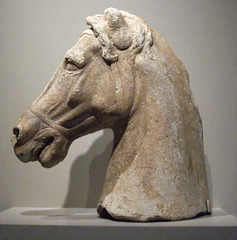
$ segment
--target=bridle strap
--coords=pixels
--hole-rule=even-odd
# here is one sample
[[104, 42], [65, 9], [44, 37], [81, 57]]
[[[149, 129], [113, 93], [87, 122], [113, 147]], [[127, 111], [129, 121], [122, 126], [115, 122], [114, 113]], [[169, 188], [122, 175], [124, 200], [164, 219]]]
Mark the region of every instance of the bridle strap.
[[57, 124], [52, 120], [46, 117], [41, 113], [38, 111], [36, 112], [33, 108], [32, 106], [27, 109], [31, 112], [38, 118], [47, 125], [51, 128], [55, 130], [64, 136], [68, 139], [72, 139], [72, 136], [71, 131]]

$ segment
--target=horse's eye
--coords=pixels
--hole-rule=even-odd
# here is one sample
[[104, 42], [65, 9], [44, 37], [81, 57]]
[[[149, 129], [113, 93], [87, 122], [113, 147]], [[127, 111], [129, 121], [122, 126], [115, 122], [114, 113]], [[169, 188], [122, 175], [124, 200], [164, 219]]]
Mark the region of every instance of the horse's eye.
[[68, 71], [77, 71], [83, 68], [85, 66], [82, 64], [80, 64], [73, 61], [67, 58], [65, 58], [65, 69]]

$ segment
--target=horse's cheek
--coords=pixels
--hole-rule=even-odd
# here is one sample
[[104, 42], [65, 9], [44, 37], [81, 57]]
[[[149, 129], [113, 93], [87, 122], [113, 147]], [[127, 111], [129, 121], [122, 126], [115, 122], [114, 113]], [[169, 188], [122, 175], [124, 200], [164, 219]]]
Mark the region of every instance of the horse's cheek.
[[101, 113], [105, 111], [109, 107], [110, 103], [111, 102], [106, 101], [106, 97], [101, 94], [96, 94], [91, 98], [91, 102], [90, 105], [94, 111]]
[[105, 111], [108, 108], [115, 102], [115, 98], [114, 89], [110, 86], [106, 86], [103, 84], [100, 85], [96, 85], [96, 88], [95, 86], [90, 94], [90, 101], [89, 105], [95, 110], [101, 113]]

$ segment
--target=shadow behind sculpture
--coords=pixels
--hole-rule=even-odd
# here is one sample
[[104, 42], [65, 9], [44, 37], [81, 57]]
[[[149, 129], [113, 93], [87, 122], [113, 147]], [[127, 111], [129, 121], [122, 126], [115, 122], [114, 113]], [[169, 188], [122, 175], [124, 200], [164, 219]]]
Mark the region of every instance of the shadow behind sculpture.
[[14, 135], [13, 139], [14, 149], [17, 156], [22, 162], [39, 161], [43, 167], [52, 167], [64, 159], [71, 143], [76, 139], [87, 134], [106, 128], [111, 128], [114, 133], [114, 143], [111, 157], [97, 210], [100, 216], [105, 217], [110, 216], [119, 220], [143, 221], [166, 220], [175, 220], [191, 218], [197, 215], [208, 213], [209, 200], [203, 146], [202, 124], [198, 109], [195, 105], [190, 88], [188, 74], [181, 60], [177, 58], [163, 37], [148, 27], [143, 20], [131, 14], [109, 7], [104, 14], [86, 18], [90, 29], [83, 32], [77, 44], [66, 53], [63, 63], [59, 66], [52, 79], [43, 92], [19, 119], [13, 130]]
[[[103, 186], [109, 161], [111, 154], [113, 143], [111, 136], [110, 130], [104, 130], [103, 135], [96, 140], [85, 154], [81, 155], [75, 159], [71, 167], [70, 178], [69, 186], [67, 195], [64, 203], [64, 207], [86, 207], [93, 208], [97, 205]], [[101, 148], [103, 150], [101, 153]]]

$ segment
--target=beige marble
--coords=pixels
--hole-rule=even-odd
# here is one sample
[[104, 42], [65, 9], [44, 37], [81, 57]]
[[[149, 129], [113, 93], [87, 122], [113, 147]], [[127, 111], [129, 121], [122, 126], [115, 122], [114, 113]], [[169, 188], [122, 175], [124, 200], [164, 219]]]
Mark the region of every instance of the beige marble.
[[15, 153], [22, 162], [39, 161], [44, 168], [52, 167], [64, 159], [73, 140], [90, 133], [106, 128], [111, 128], [114, 133], [114, 146], [103, 189], [97, 210], [100, 216], [105, 217], [111, 216], [119, 220], [142, 221], [165, 220], [177, 220], [191, 218], [199, 214], [206, 214], [210, 211], [203, 145], [202, 124], [198, 109], [194, 102], [190, 88], [188, 74], [183, 63], [173, 52], [163, 37], [148, 26], [142, 19], [127, 12], [109, 8], [103, 14], [90, 17], [86, 20], [90, 28], [83, 33], [76, 44], [66, 53], [64, 61], [60, 64], [53, 77], [45, 89], [20, 118], [13, 129], [14, 136], [12, 140]]

